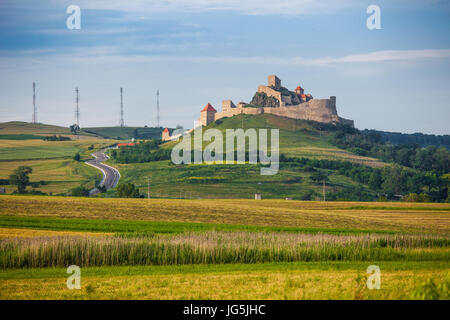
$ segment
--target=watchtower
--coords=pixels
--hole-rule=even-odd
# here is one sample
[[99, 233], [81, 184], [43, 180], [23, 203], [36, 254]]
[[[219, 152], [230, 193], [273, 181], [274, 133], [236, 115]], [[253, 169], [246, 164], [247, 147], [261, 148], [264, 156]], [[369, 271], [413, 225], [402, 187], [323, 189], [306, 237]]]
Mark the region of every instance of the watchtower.
[[268, 78], [268, 85], [269, 87], [273, 87], [277, 89], [279, 89], [281, 86], [281, 80], [275, 75], [269, 75]]
[[217, 111], [215, 109], [209, 102], [202, 110], [200, 114], [200, 122], [203, 126], [207, 126], [210, 123], [214, 121], [215, 121], [215, 115]]

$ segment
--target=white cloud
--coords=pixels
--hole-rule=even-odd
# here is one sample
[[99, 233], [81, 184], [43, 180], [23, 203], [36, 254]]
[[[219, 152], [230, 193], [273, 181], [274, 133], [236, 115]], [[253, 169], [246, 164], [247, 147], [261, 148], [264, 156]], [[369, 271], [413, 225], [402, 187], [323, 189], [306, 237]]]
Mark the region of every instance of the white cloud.
[[446, 58], [450, 57], [450, 49], [424, 49], [422, 50], [393, 50], [377, 51], [363, 54], [349, 55], [343, 57], [333, 58], [326, 58], [311, 60], [309, 63], [323, 65], [341, 63], [369, 63], [389, 61], [401, 61], [405, 62], [410, 61], [424, 60]]
[[338, 8], [345, 8], [353, 6], [359, 2], [355, 0], [324, 0], [320, 1], [314, 0], [215, 0], [158, 0], [154, 1], [142, 0], [121, 1], [115, 0], [79, 0], [78, 3], [82, 8], [90, 9], [113, 10], [119, 11], [149, 13], [153, 12], [170, 11], [234, 11], [252, 15], [278, 14], [285, 15], [295, 15], [314, 12], [322, 12], [325, 10], [334, 10]]
[[[71, 48], [63, 53], [52, 50], [26, 50], [14, 52], [15, 58], [8, 55], [8, 51], [0, 51], [0, 56], [5, 56], [1, 60], [10, 62], [23, 57], [32, 57], [37, 61], [46, 61], [49, 56], [53, 62], [59, 60], [67, 62], [93, 64], [128, 64], [162, 62], [207, 63], [236, 64], [252, 65], [299, 66], [327, 66], [347, 64], [372, 64], [384, 62], [401, 62], [405, 63], [410, 62], [431, 61], [450, 58], [450, 49], [395, 50], [378, 51], [360, 54], [356, 54], [339, 57], [306, 58], [298, 56], [282, 58], [283, 57], [259, 56], [250, 57], [234, 56], [168, 56], [137, 54], [131, 55], [122, 53], [118, 48], [111, 46], [99, 46], [97, 47], [79, 48], [75, 49]], [[141, 45], [134, 48], [140, 52], [151, 51], [158, 48], [168, 48], [167, 45]]]

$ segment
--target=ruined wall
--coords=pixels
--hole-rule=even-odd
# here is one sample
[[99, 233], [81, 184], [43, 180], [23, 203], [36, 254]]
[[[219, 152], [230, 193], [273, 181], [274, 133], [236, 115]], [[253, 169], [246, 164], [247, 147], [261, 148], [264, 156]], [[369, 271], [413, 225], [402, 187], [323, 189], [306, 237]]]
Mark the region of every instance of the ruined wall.
[[215, 114], [214, 121], [226, 117], [231, 117], [240, 114], [247, 114], [254, 115], [267, 113], [290, 118], [316, 121], [325, 123], [338, 122], [352, 126], [354, 126], [354, 121], [342, 118], [337, 115], [336, 104], [336, 97], [330, 97], [330, 99], [313, 99], [297, 105], [288, 106], [284, 106], [276, 108], [231, 108]]
[[236, 108], [236, 107], [232, 101], [233, 100], [223, 100], [222, 105], [222, 111], [224, 111]]
[[226, 117], [231, 117], [240, 114], [250, 114], [255, 115], [264, 113], [264, 108], [234, 108], [232, 109], [228, 109], [221, 112], [219, 112], [215, 114], [215, 119], [213, 120], [217, 120]]
[[309, 101], [298, 105], [275, 108], [264, 108], [264, 113], [268, 113], [276, 115], [281, 116], [297, 119], [311, 120], [315, 121], [328, 123], [331, 122], [338, 122], [339, 120], [336, 109], [335, 99], [313, 99]]
[[275, 75], [269, 75], [268, 78], [268, 86], [272, 86], [276, 88], [280, 88], [281, 84], [281, 80]]
[[268, 87], [263, 85], [259, 85], [258, 88], [258, 92], [262, 92], [266, 94], [268, 96], [274, 97], [280, 101], [280, 102], [282, 101], [281, 94], [281, 93]]

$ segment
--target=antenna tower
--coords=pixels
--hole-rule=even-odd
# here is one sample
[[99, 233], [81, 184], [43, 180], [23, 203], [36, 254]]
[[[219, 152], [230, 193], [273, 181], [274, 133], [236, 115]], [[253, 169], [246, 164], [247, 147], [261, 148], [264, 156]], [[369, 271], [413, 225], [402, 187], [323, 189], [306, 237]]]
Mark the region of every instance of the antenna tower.
[[121, 86], [120, 91], [120, 127], [124, 127], [124, 119], [123, 102], [123, 89]]
[[157, 96], [157, 126], [159, 129], [160, 125], [160, 113], [159, 98], [159, 91], [158, 89], [156, 94]]
[[76, 96], [76, 100], [75, 117], [77, 126], [79, 127], [79, 119], [80, 115], [79, 102], [79, 92], [78, 87], [75, 88]]
[[36, 85], [34, 81], [32, 85], [33, 91], [33, 108], [32, 123], [36, 124], [37, 122], [37, 112], [36, 101], [36, 97], [35, 93]]

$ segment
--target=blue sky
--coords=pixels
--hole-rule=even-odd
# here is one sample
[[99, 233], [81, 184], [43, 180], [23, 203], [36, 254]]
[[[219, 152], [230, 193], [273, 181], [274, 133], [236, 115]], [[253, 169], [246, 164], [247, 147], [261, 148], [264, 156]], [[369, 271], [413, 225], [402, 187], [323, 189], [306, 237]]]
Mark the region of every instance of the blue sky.
[[[378, 1], [246, 0], [167, 0], [163, 1], [45, 0], [1, 0], [0, 8], [0, 121], [19, 120], [30, 121], [32, 106], [31, 83], [37, 82], [38, 121], [67, 126], [74, 122], [74, 87], [80, 88], [81, 123], [82, 127], [114, 125], [119, 124], [119, 88], [124, 87], [125, 123], [130, 126], [156, 125], [156, 89], [160, 90], [162, 125], [174, 127], [177, 123], [190, 128], [198, 117], [200, 109], [209, 102], [219, 110], [222, 100], [250, 101], [259, 84], [266, 83], [268, 74], [278, 74], [284, 86], [292, 89], [300, 84], [317, 99], [336, 95], [339, 115], [355, 120], [356, 127], [401, 132], [420, 132], [449, 135], [450, 105], [450, 5], [448, 1], [417, 0]], [[66, 26], [66, 9], [71, 3], [81, 7], [81, 30], [68, 30]], [[371, 3], [381, 7], [381, 30], [368, 30], [366, 26], [366, 9]]]

